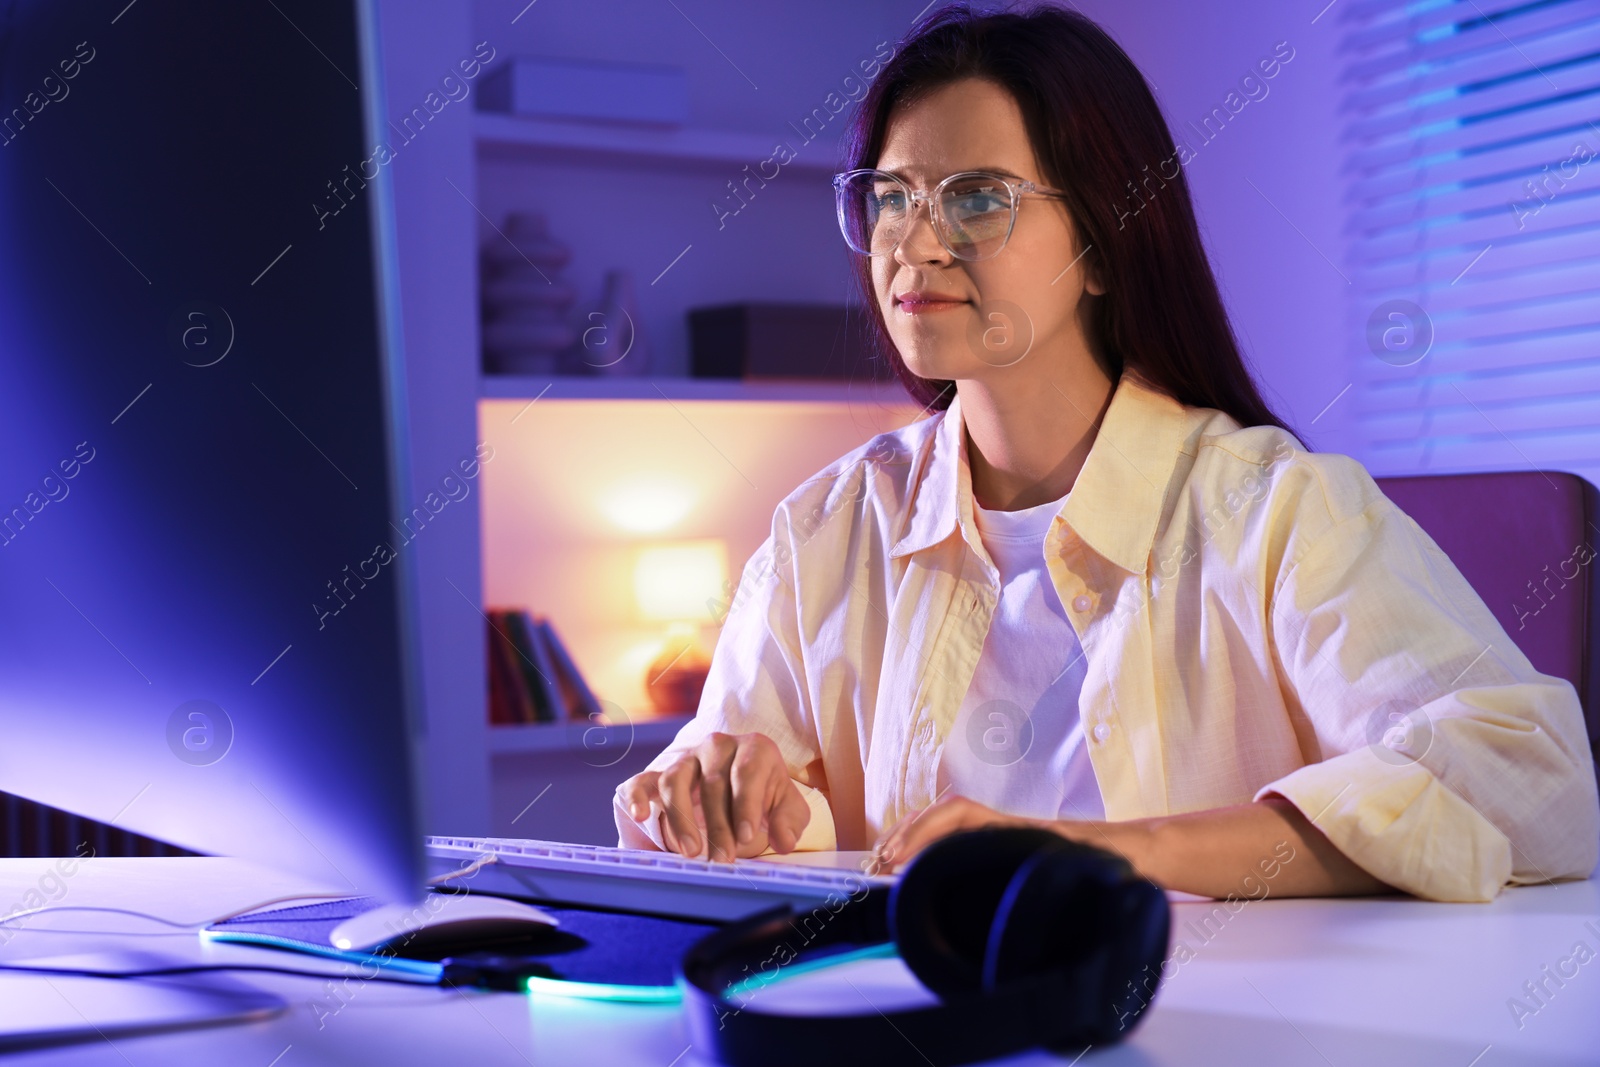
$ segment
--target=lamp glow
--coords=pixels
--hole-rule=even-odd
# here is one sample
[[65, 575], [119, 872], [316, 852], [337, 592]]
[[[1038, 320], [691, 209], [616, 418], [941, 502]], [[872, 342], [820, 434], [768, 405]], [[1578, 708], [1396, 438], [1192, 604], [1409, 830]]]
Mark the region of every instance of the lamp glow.
[[695, 492], [683, 484], [656, 478], [631, 481], [614, 487], [605, 493], [599, 501], [599, 508], [611, 522], [621, 529], [636, 533], [656, 533], [673, 527], [687, 515], [695, 502]]
[[719, 540], [701, 540], [653, 545], [639, 550], [634, 573], [635, 594], [641, 616], [652, 621], [707, 621], [710, 611], [708, 604], [723, 596], [728, 574], [727, 551], [725, 543]]

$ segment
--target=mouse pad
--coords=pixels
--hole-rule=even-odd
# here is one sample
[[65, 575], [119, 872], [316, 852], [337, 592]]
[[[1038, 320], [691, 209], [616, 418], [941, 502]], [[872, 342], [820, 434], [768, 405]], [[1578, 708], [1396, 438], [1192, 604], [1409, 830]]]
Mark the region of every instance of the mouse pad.
[[[540, 904], [539, 908], [557, 918], [559, 928], [541, 930], [528, 939], [492, 947], [496, 955], [521, 957], [538, 964], [538, 971], [547, 979], [602, 987], [584, 992], [575, 986], [574, 995], [607, 996], [607, 987], [673, 988], [676, 964], [691, 945], [720, 926], [716, 923]], [[222, 921], [205, 928], [208, 938], [301, 951], [353, 962], [366, 962], [370, 957], [361, 953], [341, 951], [330, 946], [330, 933], [342, 922], [377, 905], [372, 898], [351, 898], [255, 912]], [[426, 959], [399, 949], [390, 959]]]

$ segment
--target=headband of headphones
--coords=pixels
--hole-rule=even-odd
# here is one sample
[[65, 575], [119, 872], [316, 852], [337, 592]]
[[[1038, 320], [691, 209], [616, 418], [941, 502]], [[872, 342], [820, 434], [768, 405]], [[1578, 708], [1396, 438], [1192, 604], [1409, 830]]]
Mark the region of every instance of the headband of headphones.
[[[800, 914], [785, 905], [720, 929], [693, 946], [681, 961], [679, 979], [695, 1044], [731, 1067], [874, 1067], [905, 1058], [907, 1042], [940, 1067], [1002, 1056], [1037, 1047], [1066, 1051], [1115, 1042], [1130, 1032], [1154, 991], [1168, 946], [1171, 913], [1164, 892], [1136, 874], [1121, 857], [1042, 829], [1006, 827], [965, 831], [938, 840], [916, 857], [894, 886], [863, 889]], [[906, 965], [942, 1002], [937, 1006], [881, 1013], [809, 1016], [762, 1011], [759, 986], [798, 960], [891, 941]], [[744, 990], [742, 1003], [728, 996], [734, 986]]]

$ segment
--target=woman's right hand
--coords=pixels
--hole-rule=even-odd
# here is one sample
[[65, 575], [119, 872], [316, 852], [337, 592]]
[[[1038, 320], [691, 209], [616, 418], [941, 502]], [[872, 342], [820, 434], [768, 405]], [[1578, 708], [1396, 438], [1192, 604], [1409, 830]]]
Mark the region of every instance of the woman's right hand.
[[664, 770], [640, 772], [620, 785], [617, 791], [634, 822], [644, 823], [651, 815], [653, 801], [658, 801], [664, 814], [660, 824], [663, 843], [671, 851], [690, 857], [701, 855], [703, 838], [709, 845], [708, 857], [720, 861], [757, 856], [770, 848], [782, 854], [793, 850], [810, 818], [810, 808], [791, 777], [776, 743], [764, 734], [711, 733], [694, 749], [684, 753]]

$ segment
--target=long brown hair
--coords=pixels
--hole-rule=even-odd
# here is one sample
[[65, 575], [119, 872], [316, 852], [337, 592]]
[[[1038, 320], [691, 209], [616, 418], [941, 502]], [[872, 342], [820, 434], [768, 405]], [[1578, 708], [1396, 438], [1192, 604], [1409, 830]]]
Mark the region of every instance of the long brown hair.
[[[1068, 192], [1067, 206], [1106, 294], [1093, 298], [1089, 337], [1114, 379], [1127, 367], [1180, 403], [1223, 410], [1244, 426], [1273, 425], [1290, 429], [1265, 403], [1244, 361], [1201, 240], [1187, 184], [1169, 128], [1142, 74], [1119, 45], [1092, 20], [1076, 12], [1043, 6], [1019, 12], [975, 13], [963, 2], [926, 14], [900, 43], [851, 118], [844, 140], [848, 168], [874, 167], [880, 155], [892, 109], [939, 87], [970, 76], [997, 82], [1017, 100], [1046, 183]], [[922, 378], [909, 370], [892, 342], [873, 292], [870, 259], [859, 255], [854, 265], [866, 306], [870, 340], [918, 402], [928, 408], [945, 409], [955, 393], [950, 381]]]

